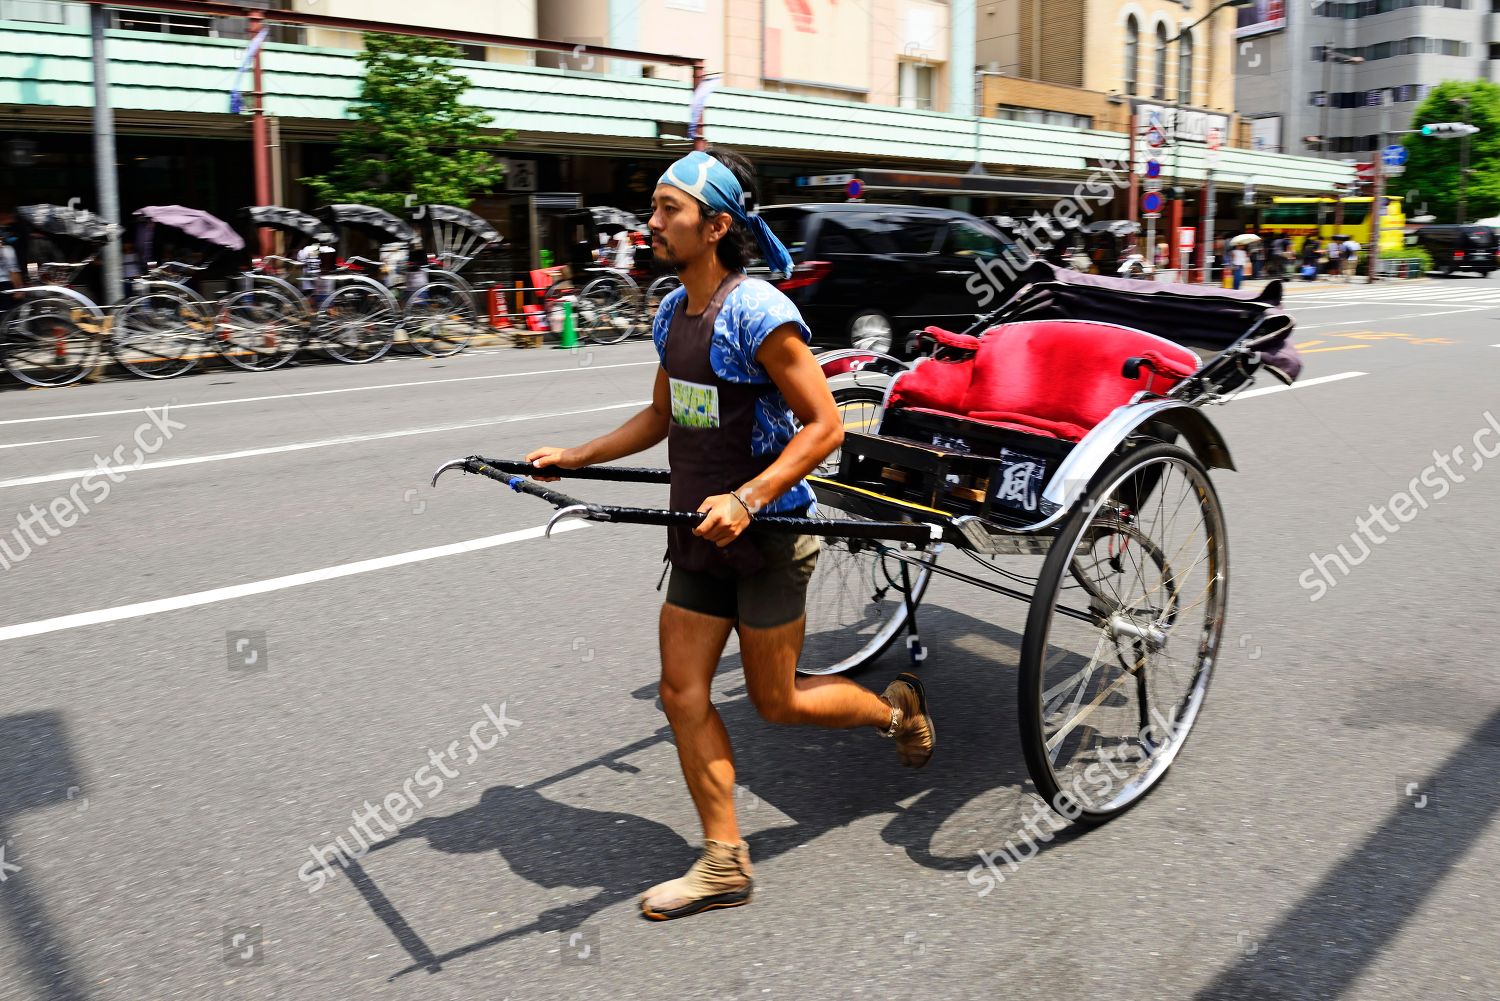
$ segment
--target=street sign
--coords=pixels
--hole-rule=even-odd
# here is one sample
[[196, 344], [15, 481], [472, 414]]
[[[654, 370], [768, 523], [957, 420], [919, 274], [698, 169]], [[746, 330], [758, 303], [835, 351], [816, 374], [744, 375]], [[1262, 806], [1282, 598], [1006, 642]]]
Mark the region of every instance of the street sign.
[[1408, 162], [1409, 154], [1404, 146], [1397, 144], [1390, 144], [1383, 149], [1382, 162], [1388, 167], [1403, 166]]
[[1196, 230], [1191, 227], [1180, 227], [1178, 231], [1178, 244], [1181, 249], [1189, 251], [1195, 249], [1196, 239]]
[[1148, 159], [1146, 167], [1146, 176], [1150, 178], [1158, 178], [1161, 172], [1161, 165], [1159, 161], [1154, 159]]
[[1141, 204], [1141, 208], [1144, 213], [1151, 214], [1159, 214], [1163, 205], [1163, 198], [1159, 191], [1149, 191], [1142, 197]]
[[845, 187], [846, 195], [851, 199], [858, 199], [861, 195], [864, 189], [864, 184], [860, 179], [856, 178], [849, 181]]
[[1466, 123], [1429, 123], [1421, 126], [1421, 134], [1426, 137], [1443, 138], [1452, 138], [1472, 135], [1478, 132], [1478, 128]]
[[838, 174], [816, 175], [808, 175], [796, 177], [796, 186], [845, 186], [856, 179], [853, 173], [840, 173]]
[[503, 160], [506, 168], [503, 180], [507, 191], [516, 192], [535, 192], [537, 188], [537, 162], [533, 160], [508, 159]]
[[1388, 163], [1383, 166], [1383, 174], [1388, 177], [1396, 177], [1404, 174], [1406, 167], [1400, 164], [1390, 164]]
[[1166, 143], [1165, 133], [1158, 125], [1152, 125], [1146, 131], [1145, 136], [1147, 144], [1153, 148], [1162, 148]]
[[1222, 145], [1223, 133], [1221, 129], [1217, 127], [1213, 127], [1208, 130], [1206, 137], [1206, 143], [1209, 150], [1218, 150]]
[[1163, 183], [1161, 177], [1148, 177], [1142, 181], [1144, 189], [1149, 192], [1157, 192], [1161, 190]]
[[1160, 218], [1161, 214], [1159, 211], [1147, 211], [1142, 213], [1142, 217], [1147, 220], [1155, 220]]

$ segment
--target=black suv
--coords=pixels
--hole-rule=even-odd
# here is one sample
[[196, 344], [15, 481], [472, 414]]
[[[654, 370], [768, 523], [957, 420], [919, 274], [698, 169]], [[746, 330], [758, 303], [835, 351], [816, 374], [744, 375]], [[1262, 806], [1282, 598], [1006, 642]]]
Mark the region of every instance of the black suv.
[[1479, 225], [1431, 225], [1418, 228], [1414, 234], [1417, 244], [1431, 256], [1434, 268], [1448, 275], [1460, 270], [1476, 271], [1486, 277], [1500, 265], [1496, 258], [1496, 231], [1489, 226]]
[[[961, 330], [973, 322], [977, 314], [995, 308], [1003, 299], [1002, 289], [1026, 262], [1025, 255], [988, 223], [961, 211], [929, 207], [858, 203], [817, 203], [763, 207], [760, 214], [789, 250], [796, 265], [792, 274], [775, 282], [797, 304], [817, 344], [871, 349], [902, 355], [909, 332], [933, 324]], [[988, 276], [980, 267], [989, 261]]]

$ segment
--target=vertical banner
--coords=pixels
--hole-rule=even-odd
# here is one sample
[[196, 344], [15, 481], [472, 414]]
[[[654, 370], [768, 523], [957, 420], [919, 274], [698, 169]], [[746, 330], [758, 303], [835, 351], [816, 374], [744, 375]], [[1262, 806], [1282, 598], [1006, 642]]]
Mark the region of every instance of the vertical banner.
[[240, 114], [243, 110], [242, 88], [243, 78], [269, 34], [271, 28], [265, 27], [256, 34], [247, 47], [244, 57], [236, 72], [230, 96], [229, 109], [230, 114]]
[[717, 88], [720, 82], [720, 77], [714, 76], [704, 79], [700, 85], [695, 89], [691, 99], [687, 137], [690, 141], [697, 139], [701, 125], [703, 114], [708, 98]]

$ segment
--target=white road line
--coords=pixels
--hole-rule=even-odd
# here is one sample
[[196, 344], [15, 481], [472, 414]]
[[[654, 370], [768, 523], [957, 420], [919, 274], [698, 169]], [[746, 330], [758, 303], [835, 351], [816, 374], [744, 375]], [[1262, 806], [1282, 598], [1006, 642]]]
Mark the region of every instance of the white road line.
[[[193, 408], [221, 406], [286, 399], [458, 383], [464, 382], [595, 371], [652, 365], [658, 365], [660, 361], [654, 360], [641, 362], [575, 366], [568, 368], [505, 373], [354, 387], [181, 404], [170, 403], [173, 412]], [[146, 408], [126, 409], [0, 420], [0, 426], [7, 425], [55, 421], [144, 413]], [[157, 409], [168, 404], [157, 404]]]
[[[183, 595], [0, 627], [0, 642], [80, 627], [173, 611], [296, 587], [384, 569], [486, 549], [541, 537], [545, 531], [544, 525], [493, 536], [371, 559], [243, 584], [217, 588]], [[553, 534], [588, 527], [586, 522], [568, 521], [558, 524], [553, 530]]]
[[1352, 371], [1343, 373], [1299, 381], [1290, 386], [1279, 384], [1246, 391], [1235, 395], [1235, 400], [1283, 392], [1293, 389], [1299, 389], [1321, 384], [1345, 380], [1366, 375], [1365, 372]]
[[97, 466], [54, 473], [0, 480], [0, 489], [12, 487], [76, 479], [89, 475], [107, 475], [108, 471], [124, 473], [238, 459], [364, 442], [528, 421], [597, 413], [648, 405], [649, 399], [571, 411], [518, 415], [494, 419], [361, 435], [355, 435], [201, 456], [101, 468]]
[[55, 439], [0, 445], [0, 449], [6, 449], [48, 444], [68, 442], [97, 438], [99, 436], [82, 436], [59, 439]]
[[[399, 566], [457, 555], [541, 537], [545, 531], [545, 525], [514, 532], [382, 557], [243, 584], [223, 587], [182, 595], [0, 627], [0, 642], [226, 601]], [[1290, 387], [1279, 385], [1241, 392], [1236, 398], [1246, 398], [1354, 378], [1368, 374], [1363, 372], [1346, 372], [1303, 381]], [[554, 533], [586, 528], [587, 522], [565, 521], [554, 527]], [[395, 434], [425, 433], [420, 430]], [[16, 481], [6, 481], [1, 486], [10, 485]]]
[[1404, 314], [1388, 317], [1365, 317], [1360, 319], [1344, 321], [1335, 321], [1324, 323], [1299, 325], [1297, 329], [1303, 331], [1332, 326], [1377, 323], [1385, 323], [1396, 320], [1434, 316], [1454, 315], [1460, 313], [1470, 313], [1483, 309], [1483, 307], [1463, 306], [1442, 310], [1411, 314]]

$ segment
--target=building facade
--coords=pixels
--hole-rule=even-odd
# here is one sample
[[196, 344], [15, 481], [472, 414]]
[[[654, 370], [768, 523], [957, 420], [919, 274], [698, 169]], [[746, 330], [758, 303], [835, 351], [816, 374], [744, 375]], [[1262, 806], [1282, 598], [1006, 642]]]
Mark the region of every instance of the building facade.
[[1341, 159], [1368, 160], [1387, 130], [1409, 128], [1414, 109], [1432, 87], [1446, 80], [1496, 79], [1500, 58], [1500, 9], [1492, 0], [1323, 0], [1306, 4], [1276, 1], [1245, 8], [1236, 31], [1237, 105], [1250, 122], [1257, 149]]
[[[972, 116], [976, 8], [965, 0], [866, 0], [542, 0], [500, 4], [477, 0], [442, 5], [465, 16], [447, 30], [510, 33], [516, 42], [465, 45], [455, 65], [473, 83], [464, 100], [485, 110], [491, 127], [513, 135], [501, 151], [512, 167], [503, 187], [474, 205], [533, 260], [538, 247], [536, 206], [548, 193], [644, 212], [656, 177], [684, 150], [693, 58], [723, 78], [706, 111], [707, 138], [743, 150], [756, 161], [766, 203], [844, 197], [841, 187], [822, 189], [810, 180], [871, 167], [902, 174], [902, 185], [867, 197], [1009, 214], [1042, 209], [1046, 185], [1072, 187], [1116, 170], [1130, 157], [1129, 98], [1061, 83], [1045, 83], [1073, 113], [1066, 122], [1014, 117]], [[230, 218], [253, 199], [250, 115], [231, 111], [229, 96], [247, 52], [245, 20], [116, 11], [105, 39], [122, 211], [176, 201]], [[87, 8], [48, 0], [0, 0], [0, 192], [15, 202], [95, 202], [90, 120], [94, 99]], [[357, 33], [312, 22], [277, 26], [262, 52], [274, 202], [311, 209], [301, 177], [327, 171], [361, 84]], [[1324, 192], [1353, 173], [1341, 163], [1228, 148], [1215, 175], [1226, 194], [1252, 181], [1266, 193]], [[1184, 185], [1201, 186], [1207, 169], [1201, 142], [1183, 147], [1171, 166]], [[302, 4], [309, 15], [330, 14], [326, 0], [272, 0], [271, 10]], [[976, 161], [1003, 184], [966, 185], [963, 179]], [[632, 58], [594, 56], [588, 45], [635, 52]], [[1126, 215], [1130, 201], [1121, 187], [1115, 204], [1099, 211]], [[382, 28], [413, 14], [392, 9]], [[351, 0], [333, 16], [353, 17]], [[564, 44], [527, 46], [546, 37]]]

